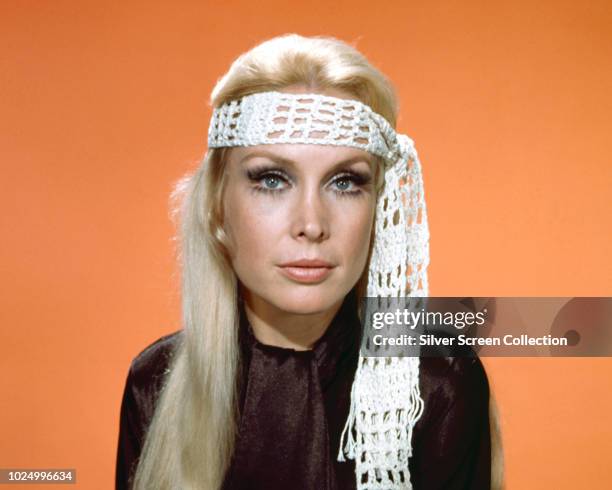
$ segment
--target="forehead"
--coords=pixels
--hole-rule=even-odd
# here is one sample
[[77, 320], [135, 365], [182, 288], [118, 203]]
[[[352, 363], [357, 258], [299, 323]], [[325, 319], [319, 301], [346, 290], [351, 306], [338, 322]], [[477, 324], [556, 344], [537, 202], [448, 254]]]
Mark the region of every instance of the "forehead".
[[366, 165], [373, 169], [376, 164], [376, 157], [367, 151], [357, 148], [344, 146], [309, 144], [266, 144], [244, 147], [235, 147], [228, 149], [228, 163], [240, 165], [252, 160], [268, 160], [304, 168], [326, 168], [341, 163]]

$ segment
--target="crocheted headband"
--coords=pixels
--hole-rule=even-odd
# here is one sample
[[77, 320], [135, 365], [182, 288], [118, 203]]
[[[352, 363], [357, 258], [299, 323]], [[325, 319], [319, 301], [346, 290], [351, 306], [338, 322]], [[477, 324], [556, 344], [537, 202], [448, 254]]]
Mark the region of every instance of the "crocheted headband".
[[[420, 163], [413, 142], [408, 136], [396, 133], [385, 118], [361, 102], [316, 94], [294, 94], [271, 91], [245, 96], [214, 109], [208, 135], [208, 148], [248, 146], [263, 144], [300, 143], [345, 146], [359, 148], [381, 157], [385, 164], [385, 185], [377, 200], [374, 241], [368, 276], [367, 296], [380, 298], [418, 296], [428, 296], [427, 267], [429, 260], [429, 236]], [[412, 429], [424, 409], [419, 389], [419, 357], [366, 357], [360, 354], [351, 393], [351, 406], [340, 443], [338, 461], [345, 461], [345, 457], [355, 460], [357, 488], [361, 490], [411, 489], [408, 460], [412, 453]]]

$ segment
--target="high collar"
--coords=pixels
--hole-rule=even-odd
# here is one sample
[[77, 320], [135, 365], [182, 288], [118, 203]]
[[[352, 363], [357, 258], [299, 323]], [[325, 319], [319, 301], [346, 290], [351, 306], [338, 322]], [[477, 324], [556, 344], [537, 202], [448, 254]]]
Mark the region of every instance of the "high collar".
[[361, 329], [360, 323], [357, 313], [356, 293], [352, 290], [344, 299], [343, 303], [323, 334], [314, 344], [311, 350], [300, 350], [261, 343], [255, 336], [245, 311], [243, 302], [239, 300], [240, 322], [240, 331], [239, 336], [243, 354], [246, 358], [247, 364], [250, 360], [252, 349], [257, 349], [265, 355], [283, 359], [290, 357], [302, 359], [306, 362], [316, 362], [322, 386], [324, 387], [330, 382], [334, 375], [338, 361], [357, 350], [359, 345]]

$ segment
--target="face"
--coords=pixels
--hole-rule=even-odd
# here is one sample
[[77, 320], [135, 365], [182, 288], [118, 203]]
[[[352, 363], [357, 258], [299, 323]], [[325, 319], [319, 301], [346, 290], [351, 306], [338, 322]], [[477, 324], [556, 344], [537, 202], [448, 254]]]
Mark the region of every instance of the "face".
[[339, 304], [356, 283], [364, 270], [368, 254], [376, 201], [374, 156], [358, 148], [307, 144], [274, 144], [231, 148], [227, 154], [226, 168], [227, 176], [224, 198], [224, 226], [230, 242], [230, 253], [234, 269], [240, 282], [244, 299], [255, 310], [258, 304], [284, 312], [299, 314], [321, 313]]

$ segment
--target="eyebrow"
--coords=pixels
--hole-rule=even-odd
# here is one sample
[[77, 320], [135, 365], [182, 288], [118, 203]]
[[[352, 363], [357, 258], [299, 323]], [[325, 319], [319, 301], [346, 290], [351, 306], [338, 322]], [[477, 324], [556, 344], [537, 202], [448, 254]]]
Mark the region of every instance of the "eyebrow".
[[[239, 165], [252, 158], [259, 157], [265, 157], [277, 163], [291, 167], [296, 167], [297, 163], [290, 159], [285, 158], [271, 152], [263, 150], [250, 152], [239, 161]], [[369, 164], [371, 170], [374, 165], [374, 161], [366, 155], [357, 155], [338, 162], [330, 169], [332, 170], [358, 162], [363, 161]]]

